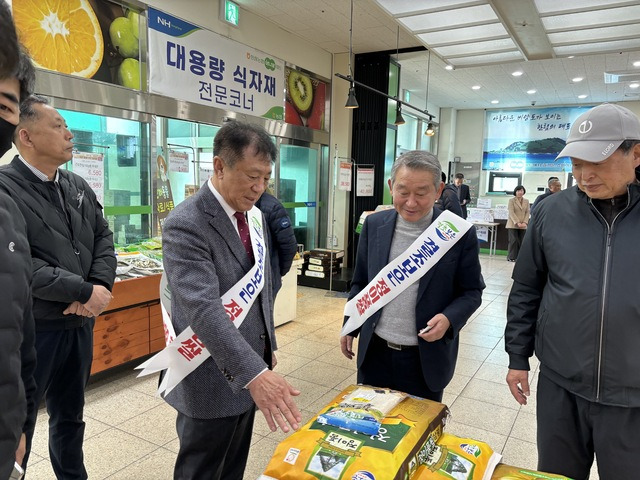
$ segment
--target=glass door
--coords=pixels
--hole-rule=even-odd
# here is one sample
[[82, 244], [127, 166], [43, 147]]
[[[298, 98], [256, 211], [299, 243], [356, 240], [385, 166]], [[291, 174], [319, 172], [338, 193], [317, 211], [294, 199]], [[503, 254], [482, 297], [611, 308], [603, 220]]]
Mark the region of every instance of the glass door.
[[276, 193], [290, 216], [297, 242], [304, 245], [305, 251], [318, 247], [319, 229], [318, 231], [320, 202], [319, 193], [319, 173], [321, 165], [321, 145], [313, 143], [281, 138], [279, 149], [279, 162], [277, 170], [277, 182]]

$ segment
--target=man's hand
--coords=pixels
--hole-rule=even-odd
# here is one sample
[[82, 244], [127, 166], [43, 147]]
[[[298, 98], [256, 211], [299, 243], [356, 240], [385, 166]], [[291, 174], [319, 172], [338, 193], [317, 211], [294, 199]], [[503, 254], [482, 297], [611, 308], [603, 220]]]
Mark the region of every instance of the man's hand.
[[527, 405], [527, 398], [530, 394], [528, 375], [529, 372], [525, 370], [521, 370], [509, 369], [506, 380], [512, 395], [520, 405]]
[[265, 417], [270, 430], [276, 432], [278, 425], [285, 433], [289, 432], [289, 427], [287, 423], [295, 430], [297, 430], [302, 420], [301, 414], [295, 403], [291, 397], [299, 395], [301, 392], [294, 388], [281, 376], [269, 370], [266, 370], [248, 384], [247, 388], [256, 404]]
[[111, 292], [106, 288], [100, 285], [94, 285], [92, 294], [90, 298], [83, 306], [95, 317], [99, 316], [104, 310], [110, 302], [112, 298]]
[[19, 442], [18, 447], [15, 454], [15, 461], [21, 466], [26, 452], [26, 434], [22, 432]]
[[86, 317], [91, 317], [94, 315], [90, 311], [85, 308], [79, 301], [75, 301], [68, 306], [63, 312], [64, 315], [74, 314]]
[[354, 337], [347, 335], [340, 337], [340, 342], [341, 350], [344, 356], [350, 360], [354, 357], [353, 347], [353, 343]]
[[441, 339], [445, 335], [451, 324], [447, 317], [443, 313], [437, 314], [428, 321], [425, 328], [429, 329], [423, 333], [418, 332], [418, 336], [428, 342], [433, 342]]

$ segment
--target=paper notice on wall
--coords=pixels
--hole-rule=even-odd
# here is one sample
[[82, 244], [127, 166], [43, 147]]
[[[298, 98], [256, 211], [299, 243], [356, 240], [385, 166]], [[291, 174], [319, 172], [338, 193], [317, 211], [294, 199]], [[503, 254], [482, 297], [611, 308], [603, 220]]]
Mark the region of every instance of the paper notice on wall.
[[189, 171], [189, 154], [186, 152], [180, 152], [173, 150], [169, 150], [169, 170], [173, 172], [188, 173]]
[[99, 203], [104, 206], [104, 155], [101, 153], [77, 152], [73, 153], [72, 165], [74, 173], [80, 176], [87, 182], [94, 192]]
[[476, 232], [478, 240], [487, 242], [488, 240], [488, 227], [480, 226], [476, 226]]
[[341, 160], [339, 170], [339, 175], [338, 190], [347, 191], [351, 191], [352, 177], [352, 164], [349, 162], [342, 162]]
[[491, 208], [491, 203], [492, 203], [490, 198], [478, 198], [477, 201], [477, 207], [480, 208]]
[[494, 215], [494, 219], [498, 220], [496, 219], [504, 220], [508, 219], [508, 206], [506, 205], [495, 205], [493, 208]]
[[478, 208], [468, 208], [468, 220], [472, 222], [490, 223], [494, 221], [493, 211], [492, 209]]
[[367, 167], [365, 168], [357, 166], [356, 183], [356, 188], [357, 196], [373, 196], [374, 182], [374, 168]]

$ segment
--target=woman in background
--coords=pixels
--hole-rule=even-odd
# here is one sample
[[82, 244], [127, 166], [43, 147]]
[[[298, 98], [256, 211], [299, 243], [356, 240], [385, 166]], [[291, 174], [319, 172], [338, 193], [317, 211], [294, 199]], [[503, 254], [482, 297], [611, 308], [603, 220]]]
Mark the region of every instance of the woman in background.
[[515, 262], [517, 258], [526, 230], [530, 215], [530, 207], [529, 200], [524, 198], [525, 190], [524, 186], [518, 185], [514, 190], [514, 196], [509, 200], [508, 207], [508, 217], [506, 227], [508, 230], [508, 251], [507, 260], [511, 262]]

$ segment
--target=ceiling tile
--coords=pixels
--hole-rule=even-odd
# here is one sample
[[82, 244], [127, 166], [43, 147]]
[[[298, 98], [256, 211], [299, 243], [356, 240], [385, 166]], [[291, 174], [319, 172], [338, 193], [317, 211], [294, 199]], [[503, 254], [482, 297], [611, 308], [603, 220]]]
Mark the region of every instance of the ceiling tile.
[[505, 62], [523, 60], [523, 58], [520, 52], [505, 52], [503, 53], [499, 53], [466, 57], [462, 57], [453, 59], [450, 59], [450, 63], [457, 67], [458, 66], [465, 66], [483, 64]]
[[583, 30], [574, 30], [556, 33], [551, 33], [548, 35], [550, 42], [554, 45], [565, 43], [590, 42], [589, 41], [622, 38], [630, 38], [637, 37], [640, 31], [640, 27], [637, 23], [630, 25], [623, 25], [608, 27], [587, 29]]
[[449, 9], [458, 5], [470, 4], [469, 0], [380, 0], [379, 3], [384, 9], [394, 16], [404, 16], [409, 13], [443, 9]]
[[640, 49], [640, 38], [632, 40], [626, 40], [605, 42], [587, 43], [563, 46], [554, 47], [555, 53], [560, 56], [569, 55], [584, 54], [589, 53], [589, 54], [621, 50]]
[[503, 37], [507, 37], [508, 33], [505, 28], [501, 23], [497, 22], [496, 23], [480, 25], [471, 27], [449, 29], [418, 34], [416, 36], [424, 41], [428, 45], [433, 46], [451, 43], [456, 43], [468, 41], [477, 41], [490, 38]]
[[492, 8], [488, 5], [477, 6], [443, 11], [406, 17], [398, 18], [398, 21], [414, 32], [418, 32], [432, 30], [440, 30], [457, 26], [472, 25], [487, 22], [495, 22], [498, 18]]
[[542, 17], [541, 20], [546, 30], [550, 33], [555, 30], [560, 31], [576, 28], [591, 28], [595, 26], [606, 25], [621, 23], [640, 22], [640, 5], [635, 5], [626, 7], [614, 8], [609, 9], [605, 12], [598, 10], [546, 17]]
[[516, 50], [518, 49], [511, 38], [505, 38], [505, 39], [485, 41], [481, 41], [470, 43], [446, 46], [438, 47], [433, 47], [433, 50], [438, 53], [439, 56], [450, 57], [472, 55], [503, 51]]

